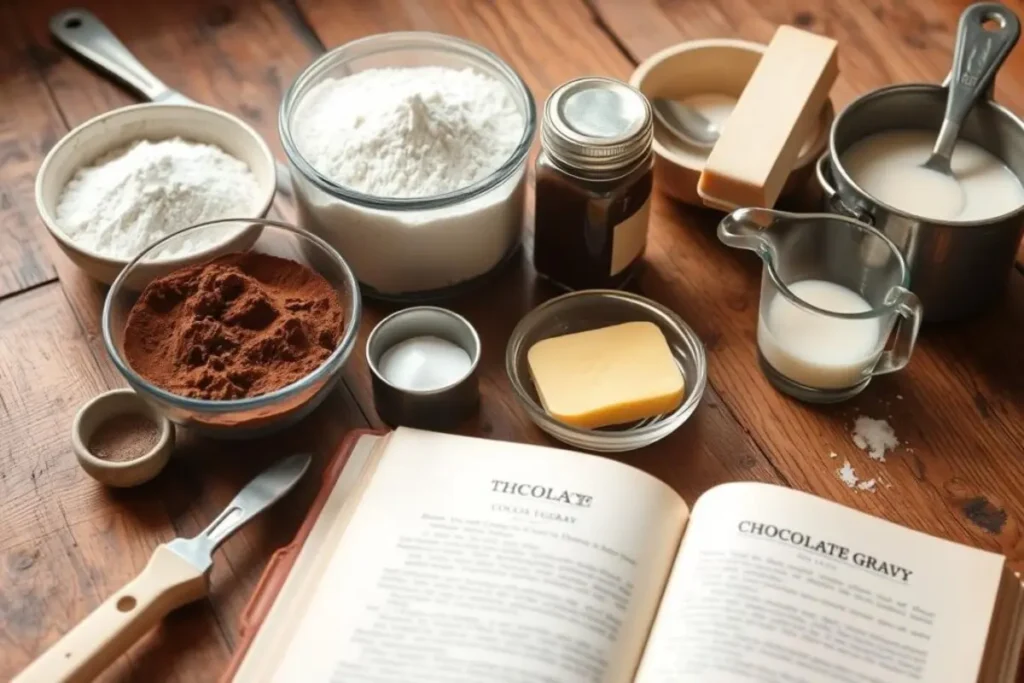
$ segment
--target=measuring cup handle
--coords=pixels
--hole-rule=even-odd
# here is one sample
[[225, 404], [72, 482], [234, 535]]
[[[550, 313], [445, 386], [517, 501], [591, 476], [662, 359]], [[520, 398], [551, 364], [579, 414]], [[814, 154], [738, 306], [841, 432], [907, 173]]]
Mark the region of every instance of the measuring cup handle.
[[976, 3], [965, 9], [960, 18], [948, 86], [951, 98], [946, 117], [956, 124], [962, 123], [978, 96], [986, 96], [989, 86], [993, 84], [998, 70], [1020, 37], [1021, 29], [1020, 21], [1012, 11], [998, 3]]
[[998, 70], [1020, 37], [1021, 27], [1019, 19], [1012, 11], [997, 3], [978, 3], [970, 6], [961, 13], [954, 49], [952, 68], [947, 82], [948, 100], [944, 117], [936, 143], [934, 153], [948, 160], [951, 156], [961, 127], [974, 104], [980, 98], [988, 98]]
[[923, 308], [917, 296], [905, 288], [899, 287], [894, 287], [887, 296], [887, 304], [895, 306], [897, 314], [901, 317], [897, 322], [894, 342], [892, 348], [883, 352], [871, 373], [877, 375], [894, 372], [902, 369], [908, 364], [914, 348], [923, 316]]
[[147, 99], [153, 101], [166, 99], [176, 93], [147, 69], [95, 15], [85, 9], [75, 8], [62, 11], [51, 18], [49, 26], [54, 37], [69, 49], [93, 65], [116, 77]]

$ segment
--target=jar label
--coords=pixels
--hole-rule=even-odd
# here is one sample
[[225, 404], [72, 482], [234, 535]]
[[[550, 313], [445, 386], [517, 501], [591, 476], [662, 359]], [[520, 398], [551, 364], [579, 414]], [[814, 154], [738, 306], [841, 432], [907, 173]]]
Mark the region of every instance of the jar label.
[[615, 226], [613, 231], [610, 275], [616, 275], [625, 269], [644, 253], [646, 242], [651, 200], [649, 194], [643, 205], [629, 217]]

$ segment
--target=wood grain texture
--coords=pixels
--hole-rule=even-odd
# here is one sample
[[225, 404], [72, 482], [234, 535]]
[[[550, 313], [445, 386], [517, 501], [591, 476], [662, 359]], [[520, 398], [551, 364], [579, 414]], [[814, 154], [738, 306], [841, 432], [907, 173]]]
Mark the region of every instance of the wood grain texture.
[[[283, 157], [277, 133], [277, 110], [282, 94], [297, 73], [313, 58], [313, 47], [292, 30], [289, 18], [277, 3], [267, 0], [241, 0], [233, 2], [211, 2], [207, 0], [182, 0], [154, 3], [125, 3], [114, 0], [93, 0], [87, 7], [114, 32], [136, 57], [169, 86], [202, 103], [221, 108], [242, 118], [262, 135], [279, 158]], [[47, 23], [50, 16], [69, 6], [60, 0], [18, 3], [21, 17], [46, 65], [44, 76], [62, 113], [71, 127], [101, 113], [139, 100], [68, 54], [50, 38]]]
[[[862, 397], [836, 408], [811, 408], [786, 399], [770, 388], [757, 367], [755, 339], [760, 264], [755, 257], [724, 249], [713, 235], [719, 214], [661, 200], [655, 204], [650, 269], [643, 282], [645, 292], [669, 304], [695, 325], [710, 348], [712, 382], [728, 405], [791, 484], [931, 533], [1007, 553], [1017, 568], [1024, 567], [1020, 530], [1024, 501], [1014, 492], [1024, 490], [1020, 461], [1024, 455], [1024, 371], [1013, 341], [1024, 320], [1024, 278], [1015, 272], [1006, 298], [980, 319], [956, 325], [925, 326], [916, 354], [907, 371], [875, 381]], [[597, 18], [615, 35], [634, 62], [680, 40], [713, 36], [731, 36], [766, 42], [778, 23], [793, 23], [839, 38], [841, 76], [832, 94], [839, 108], [864, 91], [897, 80], [940, 80], [948, 69], [957, 17], [965, 3], [916, 2], [820, 3], [807, 0], [772, 3], [732, 0], [715, 3], [591, 0]], [[904, 446], [884, 466], [871, 461], [854, 447], [848, 433], [857, 414], [889, 419]], [[862, 478], [878, 476], [889, 484], [873, 495], [852, 492], [835, 477], [829, 451], [849, 460]], [[1024, 94], [1011, 67], [999, 80], [997, 96], [1011, 105], [1024, 104]]]
[[[363, 353], [367, 333], [392, 307], [369, 303], [343, 387], [307, 420], [285, 433], [256, 443], [224, 444], [182, 433], [171, 466], [152, 483], [129, 491], [109, 492], [87, 478], [73, 461], [65, 434], [81, 401], [122, 380], [105, 356], [98, 317], [106, 289], [89, 281], [53, 248], [51, 256], [64, 292], [50, 284], [0, 302], [0, 681], [8, 678], [143, 566], [157, 542], [198, 532], [253, 474], [284, 452], [311, 450], [317, 463], [294, 493], [223, 546], [211, 577], [211, 598], [176, 612], [109, 670], [102, 680], [215, 680], [234, 642], [240, 613], [272, 549], [289, 541], [315, 492], [323, 462], [345, 432], [369, 419], [377, 426]], [[1024, 512], [1024, 373], [1017, 340], [1024, 325], [1024, 280], [1018, 278], [996, 310], [969, 324], [926, 328], [920, 349], [907, 372], [875, 382], [865, 395], [843, 407], [811, 408], [786, 399], [769, 388], [756, 365], [754, 340], [760, 264], [755, 258], [722, 248], [712, 233], [720, 214], [683, 207], [656, 196], [646, 270], [637, 289], [680, 313], [708, 344], [711, 386], [690, 422], [663, 443], [620, 458], [668, 481], [690, 503], [711, 485], [740, 478], [787, 483], [932, 533], [1009, 554], [1017, 568], [1024, 568], [1020, 523]], [[840, 37], [843, 79], [833, 92], [837, 106], [890, 80], [939, 79], [948, 69], [952, 32], [964, 2], [949, 0], [872, 0], [859, 4], [801, 0], [765, 3], [748, 0], [529, 0], [520, 3], [477, 0], [298, 0], [298, 12], [286, 0], [190, 0], [145, 4], [98, 0], [87, 5], [164, 81], [196, 99], [241, 115], [261, 132], [280, 156], [275, 116], [282, 91], [319, 48], [382, 31], [424, 29], [464, 36], [494, 50], [521, 73], [540, 106], [552, 88], [573, 77], [598, 73], [627, 78], [636, 60], [681, 39], [725, 35], [767, 40], [777, 23], [793, 23]], [[58, 0], [23, 0], [0, 8], [0, 206], [0, 297], [53, 276], [42, 246], [48, 241], [33, 213], [31, 180], [38, 162], [64, 129], [133, 99], [52, 45], [45, 22], [65, 5]], [[548, 443], [513, 398], [504, 370], [504, 346], [518, 318], [556, 292], [537, 280], [523, 253], [484, 290], [445, 304], [471, 319], [483, 341], [481, 414], [462, 431], [491, 438]], [[889, 418], [904, 444], [885, 464], [875, 463], [854, 447], [848, 433], [856, 414]], [[1019, 111], [1024, 105], [1024, 52], [1016, 51], [999, 82], [997, 97]], [[847, 458], [862, 477], [880, 477], [879, 493], [853, 493], [837, 480], [834, 470]], [[1011, 7], [1024, 15], [1021, 0], [1011, 0]]]
[[[91, 480], [78, 466], [70, 447], [69, 429], [78, 405], [105, 388], [102, 376], [57, 284], [51, 284], [0, 303], [0, 399], [0, 552], [2, 571], [0, 601], [0, 677], [5, 681], [144, 566], [155, 545], [176, 535], [160, 495], [163, 480], [130, 491], [113, 493]], [[191, 608], [187, 622], [174, 618], [110, 670], [104, 680], [144, 679], [147, 674], [169, 680], [188, 681], [188, 672], [223, 665], [227, 654], [226, 642], [215, 625], [209, 604]], [[191, 647], [172, 658], [180, 639]], [[158, 671], [150, 668], [159, 659]]]
[[[13, 406], [0, 441], [4, 448], [47, 462], [58, 457], [63, 469], [34, 471], [27, 460], [12, 461], [1, 473], [16, 488], [0, 497], [0, 556], [9, 575], [18, 571], [14, 601], [0, 589], [0, 614], [4, 641], [18, 646], [0, 649], [0, 679], [7, 680], [81, 617], [141, 569], [156, 543], [201, 531], [251, 477], [279, 456], [301, 449], [315, 453], [314, 467], [287, 500], [236, 534], [219, 552], [210, 579], [211, 599], [176, 612], [109, 671], [103, 680], [209, 680], [222, 669], [237, 629], [237, 620], [272, 550], [290, 541], [316, 489], [322, 465], [346, 431], [366, 423], [348, 391], [340, 387], [302, 425], [257, 444], [213, 442], [179, 430], [178, 446], [171, 464], [154, 482], [129, 491], [108, 492], [83, 474], [70, 453], [68, 431], [76, 407], [100, 390], [124, 384], [104, 350], [99, 319], [106, 290], [76, 269], [46, 238], [45, 244], [62, 282], [39, 299], [34, 290], [9, 301], [11, 321], [37, 308], [44, 321], [1, 329], [19, 345], [1, 345], [0, 361], [24, 374], [16, 379], [0, 374], [0, 396]], [[281, 92], [314, 49], [292, 30], [291, 23], [273, 2], [214, 4], [194, 2], [131, 7], [111, 2], [89, 5], [159, 77], [193, 97], [238, 113], [277, 147], [276, 110]], [[50, 44], [46, 23], [50, 14], [66, 6], [58, 1], [18, 5], [19, 19], [30, 28], [27, 38], [57, 105], [71, 126], [134, 99]], [[74, 354], [47, 343], [45, 328], [58, 320], [75, 338]], [[89, 382], [70, 392], [65, 385], [76, 380], [79, 365], [89, 369]], [[43, 429], [25, 419], [32, 411], [51, 420]], [[53, 545], [54, 553], [36, 555], [36, 542]], [[31, 406], [7, 396], [30, 395]], [[12, 253], [7, 243], [0, 243], [3, 255]], [[38, 480], [50, 487], [40, 495]], [[61, 409], [45, 412], [51, 401]], [[32, 567], [31, 578], [19, 578]]]
[[54, 272], [44, 252], [44, 240], [49, 239], [36, 214], [34, 194], [35, 173], [46, 153], [64, 131], [64, 126], [37, 68], [39, 55], [24, 37], [23, 28], [13, 6], [5, 2], [0, 7], [0, 104], [0, 181], [0, 298], [54, 278]]

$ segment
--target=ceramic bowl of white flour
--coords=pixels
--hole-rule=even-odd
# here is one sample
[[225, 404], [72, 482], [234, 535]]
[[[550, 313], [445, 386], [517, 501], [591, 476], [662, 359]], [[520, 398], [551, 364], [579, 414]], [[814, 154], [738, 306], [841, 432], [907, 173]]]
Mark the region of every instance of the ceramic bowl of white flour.
[[473, 287], [518, 251], [523, 223], [527, 160], [536, 125], [535, 101], [521, 78], [509, 65], [481, 46], [450, 36], [424, 32], [402, 32], [377, 35], [357, 40], [330, 51], [308, 67], [288, 90], [280, 110], [279, 129], [288, 160], [302, 227], [322, 237], [342, 254], [354, 271], [366, 296], [406, 302], [444, 298]]
[[[275, 161], [267, 144], [251, 126], [223, 111], [200, 105], [142, 104], [122, 108], [93, 118], [69, 132], [46, 156], [36, 178], [37, 210], [60, 249], [92, 278], [110, 285], [128, 262], [157, 240], [197, 223], [224, 218], [260, 218], [267, 214], [275, 193]], [[258, 224], [208, 236], [201, 242], [181, 242], [178, 247], [147, 264], [146, 281], [184, 265], [209, 259], [219, 254], [249, 248], [260, 235]]]

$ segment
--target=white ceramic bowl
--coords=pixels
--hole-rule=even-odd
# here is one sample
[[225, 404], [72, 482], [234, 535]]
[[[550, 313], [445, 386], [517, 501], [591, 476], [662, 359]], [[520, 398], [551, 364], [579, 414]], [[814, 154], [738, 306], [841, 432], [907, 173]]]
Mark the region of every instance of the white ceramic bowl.
[[[639, 65], [630, 79], [630, 83], [650, 99], [658, 98], [681, 99], [695, 94], [718, 93], [739, 98], [767, 47], [763, 44], [735, 39], [715, 38], [683, 42], [656, 53]], [[696, 149], [680, 141], [656, 119], [653, 144], [655, 155], [655, 179], [660, 188], [675, 199], [698, 206], [705, 206], [697, 191], [697, 184], [709, 151]], [[822, 110], [815, 130], [803, 146], [782, 192], [783, 196], [799, 192], [811, 179], [815, 162], [825, 150], [834, 113], [830, 100]]]
[[[247, 164], [255, 176], [260, 191], [253, 198], [247, 215], [227, 218], [260, 218], [267, 214], [275, 193], [275, 161], [268, 145], [254, 129], [240, 119], [225, 112], [201, 105], [177, 104], [142, 104], [124, 107], [93, 118], [67, 133], [46, 156], [37, 175], [35, 189], [37, 209], [49, 232], [63, 252], [92, 278], [110, 285], [130, 259], [111, 258], [79, 246], [58, 226], [56, 208], [61, 192], [75, 172], [107, 153], [139, 140], [156, 140], [179, 137], [187, 140], [215, 145]], [[154, 267], [162, 272], [194, 262], [207, 260], [221, 253], [243, 250], [252, 245], [259, 236], [259, 226], [254, 226], [228, 236], [223, 243], [190, 255], [160, 260]]]

